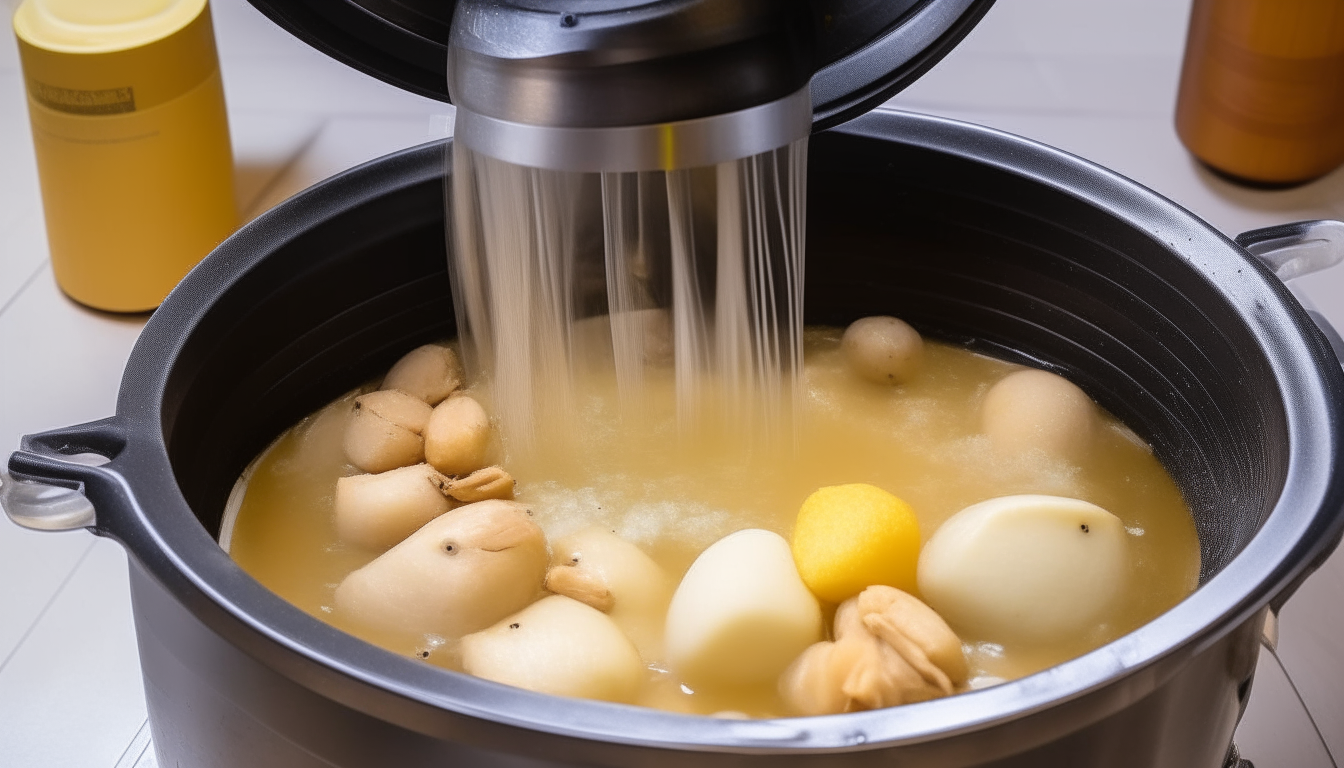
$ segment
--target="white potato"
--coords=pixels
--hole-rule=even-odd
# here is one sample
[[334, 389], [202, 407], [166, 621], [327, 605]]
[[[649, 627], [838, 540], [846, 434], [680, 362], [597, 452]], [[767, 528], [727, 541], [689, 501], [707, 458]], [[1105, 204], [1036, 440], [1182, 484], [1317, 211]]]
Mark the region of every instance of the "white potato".
[[1009, 374], [991, 387], [984, 399], [981, 416], [982, 430], [998, 450], [1011, 453], [1034, 450], [1040, 450], [1054, 457], [1076, 462], [1085, 457], [1098, 430], [1098, 416], [1095, 404], [1080, 388], [1059, 375], [1042, 370], [1028, 369]]
[[546, 585], [549, 590], [574, 598], [605, 612], [632, 640], [645, 659], [661, 658], [663, 627], [673, 587], [667, 573], [637, 546], [600, 527], [591, 527], [554, 541], [552, 548], [552, 569], [548, 572]]
[[853, 371], [863, 378], [878, 384], [900, 384], [912, 380], [921, 370], [923, 354], [923, 340], [918, 332], [902, 320], [887, 316], [870, 316], [855, 321], [846, 329], [841, 342], [841, 348], [847, 362]]
[[453, 503], [440, 489], [447, 479], [426, 463], [378, 473], [338, 478], [336, 485], [334, 511], [337, 535], [344, 542], [372, 549], [385, 550], [403, 540], [425, 524], [452, 509]]
[[647, 672], [635, 647], [607, 615], [574, 599], [552, 594], [485, 630], [462, 638], [463, 669], [469, 674], [538, 692], [627, 703], [633, 703]]
[[755, 684], [773, 681], [802, 651], [822, 637], [820, 605], [799, 576], [787, 541], [773, 532], [749, 528], [732, 534], [714, 543], [696, 559], [675, 592], [668, 611], [665, 641], [667, 656], [675, 671], [692, 684]]
[[929, 540], [920, 556], [917, 581], [924, 600], [964, 637], [1004, 644], [1045, 644], [1074, 637], [1104, 622], [1124, 587], [1129, 571], [1127, 534], [1119, 518], [1096, 505], [1076, 499], [1038, 495], [998, 497], [967, 507], [947, 520]]
[[432, 409], [422, 401], [404, 393], [393, 391], [377, 391], [355, 398], [353, 413], [346, 427], [344, 445], [346, 456], [354, 465], [367, 472], [378, 473], [419, 463], [424, 460], [424, 443], [421, 436], [431, 415]]
[[434, 408], [425, 428], [425, 459], [445, 475], [467, 475], [489, 465], [487, 458], [491, 426], [486, 412], [476, 400], [466, 395], [457, 395], [448, 398]]
[[431, 344], [419, 347], [406, 354], [394, 364], [385, 377], [380, 388], [384, 390], [398, 390], [418, 398], [432, 406], [438, 404], [463, 384], [464, 376], [462, 367], [455, 352], [449, 348]]
[[335, 592], [336, 610], [367, 626], [454, 638], [482, 629], [525, 606], [539, 596], [548, 558], [544, 537], [523, 505], [496, 499], [463, 506], [435, 519], [373, 561], [348, 575]]

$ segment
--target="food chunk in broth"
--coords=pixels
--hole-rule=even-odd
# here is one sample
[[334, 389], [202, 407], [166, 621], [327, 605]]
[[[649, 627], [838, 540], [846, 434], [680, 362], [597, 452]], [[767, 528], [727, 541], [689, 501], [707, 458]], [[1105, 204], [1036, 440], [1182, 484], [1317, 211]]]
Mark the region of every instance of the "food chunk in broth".
[[[402, 404], [399, 429], [424, 441], [424, 456], [404, 451], [409, 466], [367, 475], [342, 446], [360, 418], [366, 389], [345, 395], [282, 435], [249, 469], [229, 537], [230, 554], [247, 572], [303, 610], [390, 651], [521, 687], [708, 715], [764, 717], [839, 712], [909, 703], [1029, 675], [1113, 640], [1173, 606], [1195, 588], [1200, 561], [1193, 521], [1177, 487], [1142, 441], [1064, 378], [925, 339], [895, 318], [870, 318], [849, 329], [809, 328], [790, 438], [764, 443], [712, 428], [689, 432], [678, 425], [671, 369], [649, 366], [637, 423], [629, 420], [611, 368], [585, 371], [569, 434], [513, 456], [497, 441], [487, 383], [466, 384], [448, 346], [415, 349], [388, 376], [433, 415]], [[473, 549], [460, 557], [441, 551], [445, 531]], [[576, 643], [607, 650], [595, 655], [566, 651]], [[367, 498], [380, 484], [390, 489], [386, 501]], [[760, 668], [741, 673], [753, 649]], [[867, 525], [878, 535], [845, 537]], [[1024, 573], [1010, 564], [1026, 560], [1036, 565]]]

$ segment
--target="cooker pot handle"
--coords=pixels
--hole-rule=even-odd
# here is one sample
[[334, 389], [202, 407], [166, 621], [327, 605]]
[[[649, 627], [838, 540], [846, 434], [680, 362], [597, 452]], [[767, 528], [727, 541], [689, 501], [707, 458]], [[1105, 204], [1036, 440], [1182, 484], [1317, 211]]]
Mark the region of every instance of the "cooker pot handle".
[[[1249, 231], [1236, 236], [1235, 241], [1268, 268], [1284, 282], [1344, 263], [1344, 222], [1331, 220], [1312, 220], [1279, 225]], [[1308, 304], [1304, 309], [1328, 342], [1340, 362], [1344, 365], [1344, 340], [1322, 313]], [[1327, 546], [1298, 579], [1271, 602], [1272, 616], [1276, 614], [1301, 584], [1335, 550], [1335, 545]]]
[[37, 530], [60, 531], [91, 527], [98, 533], [108, 533], [106, 514], [98, 515], [97, 509], [109, 510], [129, 508], [136, 504], [125, 478], [111, 465], [127, 443], [125, 433], [112, 417], [58, 430], [23, 436], [19, 450], [10, 455], [7, 470], [0, 467], [0, 504], [11, 521], [23, 527]]
[[1284, 282], [1334, 266], [1344, 261], [1344, 222], [1332, 220], [1312, 220], [1273, 226], [1244, 232], [1235, 238], [1236, 243], [1252, 254]]
[[[1235, 241], [1269, 269], [1284, 282], [1332, 267], [1344, 262], [1344, 222], [1332, 220], [1312, 220], [1279, 225], [1248, 231], [1236, 236]], [[1322, 332], [1339, 360], [1344, 364], [1344, 340], [1327, 319], [1315, 308], [1306, 306], [1308, 314]]]

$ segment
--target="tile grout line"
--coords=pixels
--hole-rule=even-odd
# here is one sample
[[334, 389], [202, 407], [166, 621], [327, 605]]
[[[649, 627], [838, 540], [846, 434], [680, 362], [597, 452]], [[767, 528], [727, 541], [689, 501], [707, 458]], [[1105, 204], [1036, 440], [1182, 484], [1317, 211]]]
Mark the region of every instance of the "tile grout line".
[[135, 768], [140, 762], [145, 753], [149, 749], [151, 742], [151, 734], [147, 717], [112, 768]]
[[41, 273], [49, 265], [49, 259], [43, 259], [36, 269], [24, 281], [19, 287], [0, 307], [0, 317], [4, 314], [30, 286]]
[[1269, 652], [1281, 671], [1293, 695], [1306, 715], [1307, 719], [1328, 759], [1333, 768], [1340, 768], [1333, 752], [1314, 715], [1299, 690], [1283, 660], [1274, 646], [1267, 644], [1263, 645]]
[[89, 542], [84, 551], [73, 566], [65, 576], [57, 588], [14, 646], [0, 663], [0, 674], [2, 674], [6, 667], [24, 645], [33, 632], [73, 578], [92, 550], [97, 541], [96, 538]]

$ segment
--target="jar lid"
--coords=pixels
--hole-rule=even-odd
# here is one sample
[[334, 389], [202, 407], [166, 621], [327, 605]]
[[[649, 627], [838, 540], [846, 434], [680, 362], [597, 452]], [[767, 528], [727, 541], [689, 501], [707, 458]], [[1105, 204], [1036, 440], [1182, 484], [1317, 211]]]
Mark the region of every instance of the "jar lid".
[[[831, 127], [873, 108], [913, 82], [951, 50], [984, 15], [994, 0], [812, 0], [816, 70], [810, 81], [814, 131]], [[315, 48], [352, 67], [408, 91], [445, 102], [449, 101], [446, 67], [450, 24], [457, 3], [452, 0], [249, 0], [266, 16]]]

